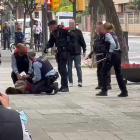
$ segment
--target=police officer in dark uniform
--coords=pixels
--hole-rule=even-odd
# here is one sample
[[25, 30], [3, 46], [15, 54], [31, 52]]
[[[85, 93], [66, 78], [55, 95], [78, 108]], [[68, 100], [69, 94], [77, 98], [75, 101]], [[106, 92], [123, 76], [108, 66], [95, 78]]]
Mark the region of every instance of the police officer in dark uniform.
[[113, 65], [115, 71], [116, 77], [119, 87], [121, 91], [121, 94], [117, 96], [120, 97], [126, 97], [128, 96], [128, 92], [126, 87], [126, 83], [124, 81], [121, 71], [121, 55], [120, 46], [118, 40], [116, 40], [115, 36], [114, 38], [112, 34], [111, 35], [111, 31], [113, 31], [115, 29], [113, 25], [109, 23], [105, 23], [103, 27], [104, 36], [104, 40], [103, 40], [106, 47], [107, 48], [106, 51], [105, 56], [106, 54], [106, 60], [104, 60], [104, 62], [101, 72], [101, 79], [102, 87], [101, 92], [96, 96], [107, 96], [107, 90], [108, 92], [107, 85], [107, 74], [111, 69]]
[[55, 44], [57, 48], [57, 55], [56, 59], [57, 57], [58, 66], [58, 70], [61, 76], [61, 86], [60, 91], [64, 92], [68, 92], [69, 90], [68, 85], [68, 81], [67, 77], [68, 75], [67, 68], [67, 64], [69, 56], [69, 51], [70, 53], [71, 48], [76, 46], [76, 37], [74, 33], [69, 30], [65, 27], [60, 25], [57, 25], [57, 22], [54, 20], [53, 20], [48, 23], [48, 24], [51, 34], [50, 33], [50, 38], [48, 42], [44, 51], [45, 53], [47, 49], [53, 47], [54, 45]]
[[[97, 49], [102, 46], [102, 47], [106, 48], [105, 47], [102, 41], [103, 34], [102, 33], [103, 24], [102, 22], [98, 22], [96, 26], [96, 33], [94, 37], [94, 47], [92, 52], [91, 50], [91, 52], [88, 57], [88, 58], [92, 58], [92, 54], [95, 53], [96, 55], [96, 59], [98, 63], [97, 64], [97, 70], [98, 86], [94, 89], [101, 89], [101, 70], [103, 66], [103, 61], [100, 61], [105, 58], [104, 54], [101, 49]], [[111, 84], [110, 86], [111, 80], [111, 75], [110, 70], [107, 74], [107, 87], [110, 91], [111, 88]]]

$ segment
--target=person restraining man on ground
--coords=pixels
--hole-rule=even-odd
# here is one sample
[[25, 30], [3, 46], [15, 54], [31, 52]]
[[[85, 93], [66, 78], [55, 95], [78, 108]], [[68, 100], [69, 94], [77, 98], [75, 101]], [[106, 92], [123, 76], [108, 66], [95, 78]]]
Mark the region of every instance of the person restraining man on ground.
[[47, 44], [46, 43], [46, 47], [44, 51], [46, 54], [46, 50], [54, 46], [54, 44], [56, 45], [57, 49], [57, 57], [56, 55], [58, 66], [58, 70], [61, 76], [61, 86], [60, 91], [63, 92], [69, 92], [68, 83], [68, 79], [67, 64], [70, 52], [74, 46], [75, 48], [76, 46], [76, 35], [65, 27], [60, 26], [62, 25], [57, 25], [57, 22], [54, 20], [53, 20], [48, 23], [48, 24], [50, 31], [50, 38]]
[[[94, 42], [93, 51], [91, 51], [91, 52], [88, 56], [88, 58], [92, 58], [93, 53], [95, 53], [96, 57], [96, 60], [99, 61], [101, 62], [98, 62], [97, 65], [97, 70], [98, 86], [94, 89], [99, 89], [103, 88], [101, 86], [101, 72], [104, 62], [105, 61], [101, 61], [101, 60], [105, 58], [104, 53], [102, 53], [100, 47], [102, 47], [100, 46], [105, 47], [105, 45], [103, 41], [102, 40], [103, 36], [104, 36], [102, 32], [103, 32], [103, 24], [102, 22], [98, 22], [96, 26], [96, 33], [94, 37]], [[107, 76], [107, 88], [110, 89], [111, 89], [111, 84], [110, 86], [111, 80], [111, 75], [110, 71], [108, 71]]]
[[77, 39], [77, 43], [75, 49], [74, 47], [70, 54], [68, 64], [68, 72], [69, 82], [69, 86], [73, 86], [73, 81], [72, 70], [73, 62], [74, 60], [76, 71], [77, 71], [78, 81], [78, 86], [81, 87], [82, 87], [82, 76], [81, 61], [81, 46], [83, 50], [83, 57], [85, 57], [86, 53], [86, 44], [82, 33], [81, 30], [80, 30], [76, 28], [75, 27], [75, 21], [73, 20], [71, 20], [69, 25], [69, 29], [74, 33], [75, 33]]
[[116, 77], [119, 87], [121, 91], [121, 94], [118, 95], [118, 97], [126, 97], [128, 96], [128, 92], [126, 87], [126, 83], [124, 81], [121, 71], [121, 53], [123, 52], [121, 52], [119, 43], [117, 39], [113, 37], [114, 35], [110, 32], [115, 31], [115, 29], [113, 25], [109, 23], [105, 23], [103, 26], [103, 29], [104, 37], [103, 41], [106, 47], [106, 51], [105, 53], [106, 59], [104, 61], [103, 66], [101, 70], [101, 79], [102, 87], [101, 92], [96, 96], [107, 96], [107, 90], [108, 92], [107, 83], [107, 75], [110, 70], [111, 70], [112, 66], [113, 66], [115, 71]]
[[57, 72], [53, 69], [53, 67], [47, 59], [45, 60], [44, 60], [39, 57], [37, 59], [36, 54], [36, 53], [32, 51], [27, 53], [29, 54], [28, 55], [30, 59], [33, 63], [34, 76], [32, 80], [34, 84], [33, 83], [32, 89], [34, 94], [39, 94], [43, 92], [50, 93], [52, 93], [54, 89], [54, 93], [55, 95], [58, 91], [58, 82], [54, 83], [58, 78], [59, 76]]
[[[17, 49], [14, 49], [16, 50], [12, 53], [11, 58], [11, 62], [12, 70], [13, 70], [11, 74], [12, 79], [14, 84], [17, 82], [15, 81], [21, 80], [21, 76], [20, 73], [25, 72], [27, 75], [26, 74], [25, 78], [29, 78], [30, 77], [30, 73], [31, 75], [33, 71], [32, 68], [32, 63], [29, 59], [27, 55], [27, 47], [23, 44], [20, 43], [17, 45]], [[31, 79], [27, 79], [29, 80]]]

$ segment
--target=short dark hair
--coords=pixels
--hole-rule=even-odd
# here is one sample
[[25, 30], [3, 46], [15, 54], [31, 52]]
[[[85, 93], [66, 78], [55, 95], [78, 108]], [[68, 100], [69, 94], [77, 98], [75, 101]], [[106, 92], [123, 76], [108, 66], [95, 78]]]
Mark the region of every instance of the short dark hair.
[[57, 22], [55, 20], [51, 20], [48, 24], [48, 26], [53, 25], [57, 25]]
[[103, 23], [101, 22], [97, 22], [97, 25], [103, 25]]

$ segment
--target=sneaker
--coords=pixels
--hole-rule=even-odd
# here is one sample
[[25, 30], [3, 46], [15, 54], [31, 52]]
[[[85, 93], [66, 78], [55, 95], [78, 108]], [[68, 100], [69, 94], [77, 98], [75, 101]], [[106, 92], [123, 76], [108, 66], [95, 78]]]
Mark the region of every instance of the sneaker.
[[117, 96], [119, 97], [128, 97], [128, 91], [124, 91], [126, 92], [122, 92], [122, 93]]
[[69, 87], [73, 87], [73, 83], [69, 83]]
[[59, 90], [58, 87], [58, 83], [56, 82], [52, 84], [52, 87], [54, 91], [54, 94], [57, 94]]
[[103, 91], [103, 90], [97, 94], [95, 95], [98, 96], [107, 96], [107, 91]]
[[98, 86], [94, 89], [101, 89], [101, 86]]
[[79, 82], [78, 85], [80, 87], [82, 87], [82, 83]]
[[69, 92], [69, 89], [68, 88], [64, 88], [63, 87], [62, 92]]

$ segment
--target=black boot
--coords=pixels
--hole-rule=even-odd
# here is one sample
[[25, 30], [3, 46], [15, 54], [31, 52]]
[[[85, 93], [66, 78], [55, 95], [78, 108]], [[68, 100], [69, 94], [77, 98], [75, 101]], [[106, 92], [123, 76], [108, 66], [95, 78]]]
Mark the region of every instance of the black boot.
[[65, 88], [64, 89], [63, 87], [62, 92], [69, 92], [69, 88], [67, 87]]
[[54, 91], [54, 94], [57, 94], [59, 90], [58, 87], [58, 83], [56, 82], [51, 85], [51, 86]]
[[107, 90], [100, 90], [102, 91], [95, 95], [98, 96], [107, 96]]
[[61, 92], [62, 92], [63, 88], [62, 86], [61, 86], [58, 91]]
[[98, 85], [95, 89], [98, 89], [96, 90], [101, 89], [101, 86]]
[[128, 95], [128, 91], [126, 90], [127, 91], [122, 91], [122, 93], [117, 96], [119, 97], [127, 97]]
[[112, 88], [111, 85], [107, 86], [108, 91], [109, 90], [113, 89]]

